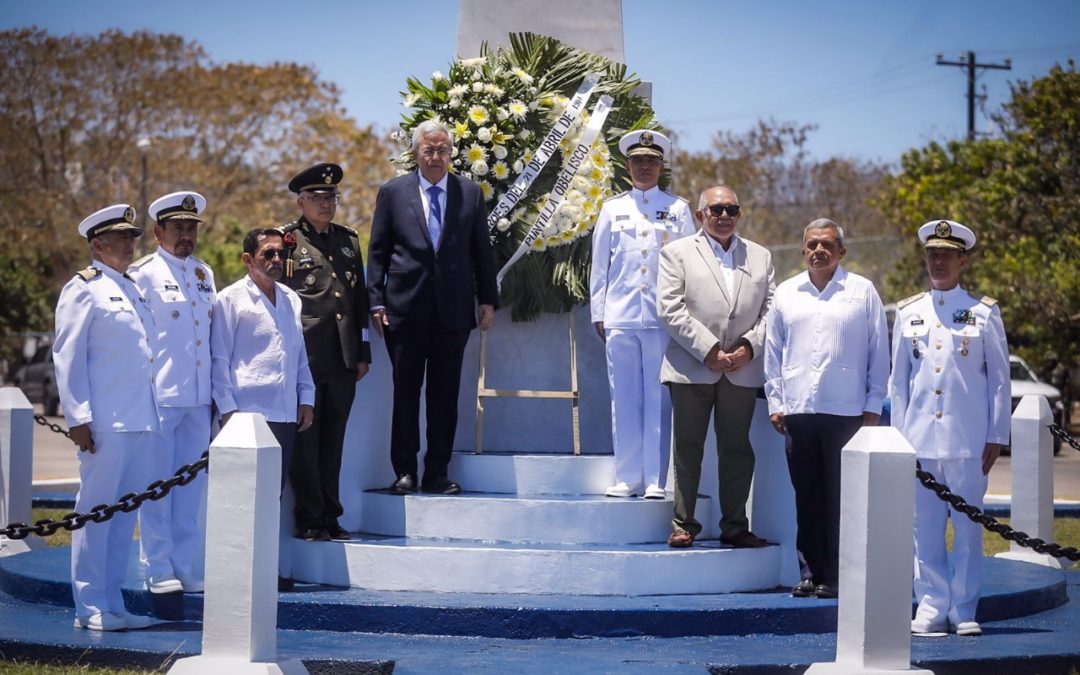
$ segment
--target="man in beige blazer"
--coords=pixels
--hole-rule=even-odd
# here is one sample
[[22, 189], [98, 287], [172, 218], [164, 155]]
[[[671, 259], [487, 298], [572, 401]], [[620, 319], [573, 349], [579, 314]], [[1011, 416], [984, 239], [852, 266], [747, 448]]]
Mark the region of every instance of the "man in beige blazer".
[[673, 413], [675, 486], [673, 532], [667, 543], [674, 548], [690, 547], [703, 526], [694, 518], [705, 440], [712, 415], [717, 445], [721, 519], [721, 542], [736, 547], [761, 547], [767, 543], [750, 531], [745, 509], [754, 469], [754, 454], [748, 438], [757, 390], [764, 385], [763, 361], [766, 317], [771, 305], [775, 284], [771, 255], [767, 249], [734, 234], [741, 215], [737, 196], [731, 187], [720, 185], [703, 191], [695, 215], [703, 227], [697, 234], [673, 242], [661, 249], [657, 294], [658, 313], [671, 337], [662, 365], [661, 381], [670, 387]]

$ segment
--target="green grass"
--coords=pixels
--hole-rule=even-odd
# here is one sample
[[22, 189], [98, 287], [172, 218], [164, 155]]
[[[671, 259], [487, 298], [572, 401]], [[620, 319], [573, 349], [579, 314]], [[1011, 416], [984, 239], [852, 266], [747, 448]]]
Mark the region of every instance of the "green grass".
[[11, 662], [0, 661], [0, 675], [95, 675], [99, 674], [120, 675], [152, 675], [166, 672], [165, 667], [153, 670], [125, 669], [99, 668], [86, 665], [61, 665], [30, 663], [17, 661]]
[[[1064, 547], [1071, 547], [1080, 548], [1080, 518], [1055, 518], [1054, 523], [1054, 529], [1053, 542], [1057, 543]], [[1010, 547], [1010, 542], [993, 533], [983, 530], [983, 547], [984, 555], [991, 556], [997, 553], [1008, 551]], [[947, 547], [951, 550], [953, 541], [953, 530], [950, 522], [946, 532]], [[999, 523], [1010, 524], [1010, 518], [998, 518]], [[1061, 560], [1064, 567], [1068, 567], [1070, 563], [1066, 558]]]

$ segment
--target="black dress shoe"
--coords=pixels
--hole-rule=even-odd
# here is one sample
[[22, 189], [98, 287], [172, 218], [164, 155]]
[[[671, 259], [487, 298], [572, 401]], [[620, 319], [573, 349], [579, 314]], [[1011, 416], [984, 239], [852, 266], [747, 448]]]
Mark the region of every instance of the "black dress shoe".
[[350, 533], [339, 525], [335, 525], [327, 528], [327, 534], [331, 540], [346, 541], [351, 539]]
[[283, 577], [279, 575], [278, 578], [278, 592], [288, 592], [293, 590], [295, 582], [292, 578]]
[[821, 599], [834, 599], [838, 597], [838, 589], [836, 585], [823, 583], [816, 586], [814, 590], [814, 597]]
[[755, 535], [748, 530], [729, 537], [720, 536], [720, 543], [731, 546], [735, 548], [755, 548], [764, 547], [769, 545], [767, 541]]
[[435, 494], [454, 495], [461, 493], [461, 486], [444, 476], [428, 479], [426, 476], [421, 488], [424, 493]]
[[312, 542], [317, 541], [329, 541], [330, 537], [327, 532], [319, 528], [305, 528], [297, 534], [297, 538]]
[[408, 474], [402, 474], [393, 482], [389, 489], [392, 494], [401, 495], [412, 494], [417, 492], [417, 480], [415, 476]]
[[814, 596], [816, 587], [812, 579], [803, 579], [792, 589], [791, 594], [794, 597], [805, 598]]

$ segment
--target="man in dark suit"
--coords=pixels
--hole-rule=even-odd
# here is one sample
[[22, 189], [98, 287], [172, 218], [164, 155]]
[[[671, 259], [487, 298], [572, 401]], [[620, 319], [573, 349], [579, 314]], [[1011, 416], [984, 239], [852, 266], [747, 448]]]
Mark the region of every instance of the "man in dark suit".
[[338, 164], [320, 163], [296, 174], [287, 187], [296, 194], [300, 217], [283, 228], [286, 254], [282, 283], [298, 293], [302, 302], [301, 318], [310, 369], [315, 383], [315, 419], [310, 428], [297, 434], [289, 475], [295, 494], [296, 536], [308, 541], [349, 540], [349, 534], [337, 521], [343, 512], [339, 497], [339, 478], [346, 427], [356, 393], [356, 382], [367, 374], [371, 358], [367, 333], [368, 309], [363, 262], [358, 236], [354, 229], [331, 222], [335, 215], [343, 171]]
[[370, 238], [368, 288], [373, 327], [385, 338], [393, 369], [394, 391], [391, 446], [391, 459], [396, 478], [390, 489], [395, 494], [415, 493], [418, 487], [419, 397], [426, 374], [427, 445], [422, 490], [429, 493], [458, 494], [462, 488], [447, 477], [457, 420], [457, 405], [463, 355], [470, 331], [478, 325], [475, 303], [479, 302], [479, 326], [485, 331], [492, 325], [498, 293], [483, 196], [477, 184], [447, 172], [453, 147], [448, 128], [430, 120], [415, 127], [411, 144], [419, 171], [394, 178], [379, 189]]

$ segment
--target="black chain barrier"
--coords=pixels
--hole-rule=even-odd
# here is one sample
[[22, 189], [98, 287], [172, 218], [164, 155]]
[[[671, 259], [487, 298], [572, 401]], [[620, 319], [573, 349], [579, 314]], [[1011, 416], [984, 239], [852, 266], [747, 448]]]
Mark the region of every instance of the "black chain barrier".
[[[961, 497], [952, 493], [946, 486], [937, 481], [933, 475], [921, 468], [921, 464], [916, 462], [916, 474], [923, 486], [932, 491], [943, 501], [947, 502], [954, 510], [965, 515], [971, 520], [989, 531], [997, 534], [1007, 541], [1014, 542], [1023, 547], [1031, 549], [1040, 554], [1048, 554], [1056, 558], [1065, 558], [1073, 562], [1080, 561], [1080, 550], [1075, 547], [1063, 547], [1057, 543], [1047, 542], [1039, 538], [1033, 537], [1000, 522], [995, 518], [985, 514], [979, 509], [969, 504]], [[1079, 450], [1076, 440], [1069, 437], [1068, 443]], [[1051, 431], [1056, 425], [1051, 425]]]
[[1075, 450], [1080, 451], [1080, 440], [1077, 439], [1069, 434], [1062, 426], [1055, 424], [1050, 424], [1049, 427], [1051, 434], [1059, 440], [1073, 448]]
[[[59, 520], [47, 519], [38, 520], [32, 526], [24, 523], [12, 523], [0, 531], [0, 535], [13, 540], [20, 540], [32, 535], [43, 537], [51, 536], [61, 529], [72, 531], [82, 528], [89, 522], [99, 523], [109, 519], [118, 512], [128, 513], [137, 509], [145, 501], [156, 501], [165, 497], [173, 488], [191, 483], [199, 473], [207, 468], [209, 463], [209, 451], [205, 451], [198, 461], [180, 467], [171, 478], [156, 481], [150, 484], [143, 493], [127, 493], [115, 504], [99, 504], [85, 514], [75, 512], [69, 513]], [[52, 427], [55, 432], [68, 434], [56, 425], [50, 425], [40, 417], [39, 423]]]
[[47, 418], [41, 415], [34, 415], [34, 419], [39, 425], [47, 427], [53, 432], [61, 434], [70, 439], [70, 433], [57, 424], [49, 422]]

